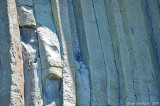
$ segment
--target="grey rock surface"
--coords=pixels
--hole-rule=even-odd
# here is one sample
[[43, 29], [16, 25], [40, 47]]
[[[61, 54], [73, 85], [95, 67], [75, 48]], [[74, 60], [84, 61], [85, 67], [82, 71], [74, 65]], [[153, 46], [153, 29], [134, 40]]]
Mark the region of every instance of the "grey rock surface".
[[38, 27], [37, 30], [38, 37], [39, 43], [39, 48], [41, 60], [42, 69], [45, 69], [49, 67], [57, 67], [62, 68], [61, 59], [60, 51], [60, 47], [57, 35], [49, 29], [46, 27]]
[[[44, 102], [45, 106], [59, 106], [60, 104], [60, 98], [61, 84], [61, 80], [57, 79], [57, 78], [52, 76], [48, 76], [48, 77], [44, 79], [44, 84], [43, 82], [44, 86], [44, 90], [43, 88], [44, 92], [43, 91], [44, 94]], [[45, 71], [44, 69], [43, 71]]]
[[42, 75], [43, 82], [43, 86], [44, 104], [47, 106], [59, 106], [60, 104], [60, 96], [61, 88], [62, 70], [61, 58], [60, 51], [60, 47], [58, 39], [55, 33], [54, 33], [49, 29], [46, 27], [38, 27], [37, 30], [38, 37], [39, 43], [39, 49], [41, 61]]
[[[142, 13], [144, 12], [141, 6], [142, 6], [140, 1], [133, 2], [131, 1], [123, 1], [125, 2], [121, 2], [121, 5], [126, 7], [126, 10], [123, 15], [124, 17], [123, 16], [124, 21], [127, 17], [127, 23], [125, 27], [126, 29], [127, 27], [129, 28], [125, 30], [129, 30], [126, 33], [130, 36], [129, 40], [131, 40], [132, 45], [132, 52], [134, 56], [134, 60], [130, 60], [135, 62], [134, 63], [133, 68], [134, 66], [133, 73], [135, 81], [135, 86], [138, 86], [135, 88], [136, 98], [136, 102], [144, 101], [150, 104], [152, 104], [152, 100], [158, 101], [157, 95], [155, 95], [158, 91], [155, 87], [154, 75], [158, 72], [157, 64], [155, 60], [155, 56], [157, 55], [153, 55], [153, 48], [151, 45], [150, 36], [149, 36], [147, 28], [146, 23], [144, 20], [145, 15]], [[129, 8], [125, 5], [132, 3], [133, 5]], [[152, 90], [154, 87], [155, 91], [153, 92]], [[136, 15], [139, 15], [139, 17], [136, 17]], [[159, 87], [160, 86], [156, 86], [158, 89]], [[135, 16], [131, 16], [134, 14], [135, 14]], [[159, 78], [158, 75], [157, 78]], [[131, 11], [132, 10], [134, 11]], [[142, 73], [144, 74], [141, 74]]]
[[[119, 99], [120, 105], [127, 105], [124, 103], [131, 102], [129, 101], [135, 102], [136, 97], [135, 96], [134, 92], [130, 92], [135, 90], [134, 81], [134, 77], [132, 71], [132, 69], [130, 61], [129, 52], [127, 47], [126, 40], [127, 40], [124, 33], [123, 23], [122, 16], [120, 12], [120, 6], [117, 0], [113, 0], [112, 2], [106, 1], [107, 2], [106, 4], [110, 3], [113, 8], [109, 7], [109, 5], [106, 5], [106, 6], [108, 10], [108, 14], [112, 14], [109, 18], [110, 29], [114, 29], [112, 30], [111, 31], [111, 35], [113, 44], [114, 52], [115, 63], [117, 71], [117, 73], [119, 77], [119, 93], [120, 91]], [[114, 23], [114, 25], [116, 26], [112, 27]], [[110, 103], [111, 104], [114, 102]], [[124, 56], [125, 54], [125, 58]], [[117, 7], [114, 7], [115, 6]], [[115, 21], [112, 21], [113, 20]]]
[[[99, 32], [99, 38], [101, 43], [103, 56], [104, 60], [104, 63], [106, 70], [107, 92], [107, 98], [108, 104], [115, 106], [118, 105], [119, 97], [118, 93], [119, 87], [117, 67], [114, 61], [115, 57], [113, 49], [111, 34], [111, 32], [109, 26], [109, 22], [107, 14], [105, 8], [108, 7], [108, 6], [105, 7], [105, 2], [103, 1], [95, 1], [93, 0], [94, 9], [95, 11], [95, 15], [97, 22], [97, 28]], [[118, 9], [118, 6], [114, 3], [117, 7]], [[101, 8], [98, 6], [101, 5]], [[113, 3], [108, 4], [110, 5]], [[112, 0], [113, 2], [115, 1], [113, 0]], [[105, 21], [104, 19], [105, 17]]]
[[35, 29], [31, 28], [23, 27], [25, 28], [20, 28], [21, 36], [22, 51], [23, 59], [24, 79], [25, 83], [24, 81], [25, 101], [25, 105], [28, 106], [32, 105], [35, 106], [42, 106], [43, 104], [42, 86], [41, 64], [39, 55], [38, 44], [38, 37]]
[[[159, 54], [160, 56], [159, 48], [160, 50], [159, 46], [160, 48], [159, 44], [160, 46], [159, 41], [160, 39], [159, 32], [160, 34], [159, 30], [160, 32], [159, 27], [160, 27], [158, 23], [160, 21], [160, 17], [159, 8], [158, 0], [155, 0], [155, 2], [151, 2], [150, 0], [145, 0], [147, 1], [144, 0], [141, 4], [145, 5], [144, 6], [145, 11], [142, 12], [146, 15], [145, 18], [146, 18], [145, 22], [147, 23], [148, 27], [147, 29], [149, 30], [149, 33], [151, 37], [151, 41], [154, 48], [153, 48], [155, 53], [159, 58], [160, 57]], [[160, 59], [158, 58], [157, 57], [157, 61], [160, 63], [159, 60], [160, 62]]]
[[32, 1], [34, 2], [34, 9], [36, 22], [38, 25], [37, 24], [38, 28], [40, 26], [45, 26], [46, 27], [55, 33], [56, 33], [56, 31], [52, 15], [52, 10], [50, 0], [36, 0]]
[[19, 6], [21, 7], [17, 7], [18, 15], [19, 26], [23, 27], [26, 26], [31, 27], [35, 27], [36, 26], [35, 17], [34, 19], [33, 9], [31, 7], [23, 6]]
[[[88, 60], [84, 59], [88, 66], [90, 71], [90, 77], [91, 95], [91, 99], [90, 101], [92, 106], [100, 105], [102, 106], [107, 105], [107, 97], [106, 80], [106, 68], [105, 66], [103, 54], [101, 42], [99, 38], [99, 32], [97, 28], [95, 13], [94, 6], [93, 8], [93, 3], [91, 0], [87, 1], [85, 1], [81, 0], [82, 11], [82, 15], [84, 23], [84, 25], [85, 35], [81, 35], [84, 36], [85, 36], [87, 44], [86, 45], [82, 44], [88, 48], [88, 52], [87, 52], [83, 54], [88, 55]], [[95, 42], [97, 43], [94, 43]]]
[[68, 11], [70, 24], [71, 28], [70, 26], [71, 30], [72, 42], [72, 44], [74, 55], [75, 58], [75, 53], [78, 51], [80, 51], [79, 42], [79, 40], [77, 31], [76, 20], [75, 22], [76, 18], [75, 20], [75, 14], [74, 13], [72, 0], [67, 0]]
[[[63, 92], [63, 106], [75, 106], [76, 104], [76, 95], [75, 78], [75, 68], [74, 61], [73, 50], [72, 43], [71, 28], [70, 23], [68, 10], [68, 6], [67, 1], [59, 0], [53, 0], [52, 3], [52, 8], [53, 10], [55, 6], [55, 11], [53, 11], [53, 14], [57, 14], [58, 15], [54, 17], [54, 21], [55, 23], [58, 22], [58, 24], [56, 26], [57, 31], [60, 31], [58, 32], [59, 36], [61, 49], [61, 53], [63, 69], [63, 76], [62, 78], [63, 82], [62, 86], [63, 84], [62, 94]], [[59, 20], [56, 20], [57, 19]]]
[[[0, 106], [144, 106], [160, 106], [160, 47], [159, 42], [160, 24], [160, 0], [1, 0], [0, 5]], [[76, 61], [78, 56], [80, 57], [80, 61]], [[80, 55], [76, 52], [80, 50]]]
[[76, 60], [74, 60], [76, 70], [79, 70], [81, 68], [81, 64]]
[[18, 23], [17, 14], [16, 5], [14, 0], [5, 0], [0, 2], [0, 38], [1, 36], [0, 41], [0, 105], [3, 106], [23, 106], [24, 104], [24, 85], [23, 68], [23, 64], [21, 50], [20, 37], [20, 33]]
[[81, 63], [81, 66], [83, 66], [82, 68], [77, 70], [76, 73], [76, 87], [77, 101], [77, 106], [89, 106], [90, 104], [90, 90], [89, 77], [89, 73], [88, 69], [85, 68], [85, 64]]
[[16, 2], [16, 6], [26, 6], [33, 7], [33, 1], [31, 0], [15, 0]]

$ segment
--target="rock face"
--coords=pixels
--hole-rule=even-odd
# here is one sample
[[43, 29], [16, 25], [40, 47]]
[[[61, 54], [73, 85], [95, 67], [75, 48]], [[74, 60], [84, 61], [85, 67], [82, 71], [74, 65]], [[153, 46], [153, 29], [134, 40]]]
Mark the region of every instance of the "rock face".
[[25, 28], [20, 28], [21, 36], [22, 51], [23, 59], [24, 78], [24, 83], [25, 105], [34, 105], [38, 106], [39, 105], [43, 105], [42, 96], [42, 88], [41, 69], [41, 65], [39, 53], [38, 42], [38, 37], [35, 29], [24, 27]]
[[31, 0], [14, 0], [16, 1], [16, 5], [19, 6], [26, 6], [33, 7], [33, 1]]
[[20, 34], [17, 17], [17, 13], [15, 1], [9, 0], [5, 0], [0, 3], [0, 30], [1, 28], [0, 33], [1, 38], [0, 41], [0, 105], [3, 106], [7, 105], [8, 106], [23, 106], [24, 104], [24, 85], [23, 68], [23, 64], [21, 50]]
[[83, 62], [79, 63], [76, 61], [75, 60], [76, 68], [76, 84], [77, 90], [76, 88], [77, 96], [77, 106], [87, 106], [91, 105], [89, 104], [90, 102], [90, 91], [89, 76], [89, 72], [86, 66]]
[[[55, 33], [52, 32], [52, 31], [47, 28], [43, 27], [39, 27], [38, 29], [37, 27], [37, 31], [39, 42], [39, 49], [41, 60], [42, 69], [44, 69], [52, 67], [62, 68], [61, 60], [60, 51], [60, 47], [58, 39]], [[62, 78], [62, 73], [59, 75], [58, 76]]]
[[27, 7], [21, 6], [19, 7], [17, 7], [19, 22], [19, 26], [23, 27], [28, 26], [36, 26], [36, 24], [35, 19], [33, 15], [33, 11], [32, 8], [25, 6]]
[[[160, 5], [159, 0], [2, 0], [0, 3], [0, 59], [0, 106], [83, 106], [156, 106], [160, 106], [160, 35], [160, 24]], [[78, 51], [80, 52], [80, 62], [77, 61]]]
[[42, 76], [43, 84], [44, 104], [47, 105], [51, 105], [51, 106], [55, 105], [59, 106], [60, 104], [60, 98], [62, 74], [62, 68], [60, 52], [60, 47], [58, 39], [55, 33], [52, 32], [52, 31], [45, 27], [39, 27], [38, 29], [37, 27], [37, 31], [39, 42], [39, 49], [41, 61]]

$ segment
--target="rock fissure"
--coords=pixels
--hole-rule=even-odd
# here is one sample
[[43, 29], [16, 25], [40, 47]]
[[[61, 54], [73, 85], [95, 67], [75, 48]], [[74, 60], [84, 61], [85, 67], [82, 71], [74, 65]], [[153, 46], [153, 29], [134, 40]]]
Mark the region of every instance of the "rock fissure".
[[137, 104], [137, 98], [136, 91], [135, 86], [136, 88], [135, 84], [135, 80], [133, 72], [134, 70], [132, 68], [132, 72], [133, 82], [134, 93], [135, 99], [135, 106], [137, 106], [136, 102]]
[[[157, 47], [154, 33], [153, 28], [153, 23], [151, 17], [152, 17], [150, 11], [149, 7], [148, 2], [149, 1], [145, 0], [146, 4], [146, 6], [147, 10], [146, 10], [148, 14], [147, 13], [148, 17], [148, 18], [150, 22], [151, 27], [151, 31], [152, 33], [150, 37], [151, 37], [152, 44], [154, 48], [154, 53], [155, 51], [156, 56], [158, 56], [158, 51]], [[158, 57], [157, 59], [159, 66], [159, 70], [160, 68], [160, 59]]]
[[[62, 106], [106, 106], [104, 105], [119, 106], [124, 105], [128, 106], [133, 105], [137, 106], [142, 105], [159, 105], [160, 96], [159, 92], [160, 86], [160, 42], [160, 29], [160, 11], [160, 5], [158, 0], [85, 0], [5, 0], [0, 1], [0, 61], [0, 106]], [[77, 54], [80, 50], [81, 58], [81, 62], [76, 60]]]
[[[107, 75], [107, 68], [106, 70], [107, 65], [105, 59], [104, 52], [103, 48], [105, 47], [103, 47], [101, 39], [102, 39], [100, 34], [99, 27], [96, 14], [95, 10], [95, 6], [94, 3], [98, 1], [96, 1], [92, 0], [92, 3], [95, 17], [95, 22], [90, 22], [94, 24], [95, 23], [97, 27], [98, 34], [99, 42], [100, 40], [101, 49], [103, 56], [103, 64], [104, 62], [106, 77]], [[106, 84], [107, 86], [107, 82], [106, 80]], [[107, 95], [107, 92], [106, 93]]]
[[[149, 26], [148, 24], [146, 25], [148, 29], [148, 25], [150, 29], [151, 28], [152, 29], [148, 31], [149, 35], [149, 37], [151, 40], [150, 39], [151, 43], [151, 47], [152, 46], [154, 50], [153, 50], [155, 55], [158, 57], [159, 53], [158, 55], [158, 51], [155, 38], [155, 33], [153, 27], [154, 29], [153, 25], [152, 18], [151, 14], [150, 5], [154, 5], [153, 4], [149, 4], [148, 1], [149, 0], [143, 0], [145, 1], [142, 0], [141, 4], [143, 8], [144, 6], [145, 10], [143, 10], [147, 13], [144, 15], [148, 16], [146, 20], [148, 21], [149, 19]], [[147, 75], [148, 77], [147, 81], [148, 79], [148, 85], [147, 83], [148, 87], [148, 98], [150, 106], [154, 105], [153, 104], [152, 97], [154, 96], [150, 93], [152, 93], [151, 89], [153, 88], [150, 86], [150, 82], [151, 84], [153, 80], [154, 82], [154, 76], [152, 71], [150, 71], [152, 72], [148, 71], [148, 75]], [[156, 58], [156, 62], [158, 63], [158, 70], [159, 68], [159, 58]]]
[[[120, 89], [120, 85], [119, 74], [118, 69], [116, 64], [115, 51], [113, 49], [114, 61], [114, 62], [116, 69], [118, 77], [118, 92], [119, 90], [118, 95], [118, 106], [120, 106], [120, 102], [121, 98], [120, 96], [121, 94]], [[112, 46], [114, 49], [112, 38], [111, 36]]]
[[[134, 58], [134, 52], [132, 47], [132, 45], [133, 47], [132, 42], [130, 42], [131, 40], [131, 38], [127, 36], [130, 36], [126, 34], [125, 39], [126, 37], [127, 49], [129, 53], [129, 60], [131, 64], [132, 70], [131, 68], [132, 74], [133, 88], [134, 92], [133, 90], [135, 98], [134, 104], [135, 102], [135, 106], [137, 106], [136, 102], [137, 103], [136, 87], [135, 85], [134, 70], [135, 61]], [[122, 15], [122, 17], [123, 21], [125, 20], [124, 12], [122, 12], [125, 7], [121, 8], [123, 7], [121, 6], [120, 6], [120, 12]], [[133, 37], [134, 35], [134, 29], [132, 25], [130, 25], [130, 27]], [[123, 22], [123, 27], [124, 26], [125, 27], [128, 27], [126, 25], [127, 21], [126, 19], [126, 22]], [[124, 32], [127, 33], [127, 28], [124, 28]], [[120, 5], [122, 4], [120, 4], [120, 1], [117, 2], [119, 3]], [[132, 50], [133, 53], [131, 53]], [[129, 44], [130, 43], [130, 46]]]

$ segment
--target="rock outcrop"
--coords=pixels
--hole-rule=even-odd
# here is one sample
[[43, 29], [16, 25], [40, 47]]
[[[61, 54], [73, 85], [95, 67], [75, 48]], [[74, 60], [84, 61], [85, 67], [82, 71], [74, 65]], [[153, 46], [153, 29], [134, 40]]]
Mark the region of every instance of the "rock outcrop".
[[23, 65], [21, 49], [20, 33], [18, 23], [17, 13], [15, 1], [10, 0], [0, 1], [0, 30], [0, 37], [1, 35], [0, 42], [0, 105], [3, 106], [10, 106], [8, 105], [15, 106], [23, 106], [24, 104], [24, 84], [23, 69]]
[[86, 66], [83, 62], [77, 63], [79, 62], [75, 61], [76, 69], [76, 85], [77, 101], [77, 105], [80, 106], [89, 106], [90, 104], [90, 91], [89, 76], [89, 72]]
[[36, 26], [35, 17], [34, 19], [33, 10], [31, 7], [23, 6], [19, 6], [21, 7], [17, 7], [18, 14], [19, 18], [18, 16], [19, 24], [19, 26], [23, 27], [27, 26], [30, 27], [34, 26], [32, 27]]
[[55, 33], [52, 32], [52, 31], [45, 27], [38, 27], [37, 30], [38, 37], [39, 43], [39, 49], [41, 61], [41, 67], [42, 71], [41, 73], [42, 75], [43, 85], [44, 103], [47, 105], [55, 105], [59, 106], [60, 104], [60, 94], [62, 87], [61, 89], [62, 75], [62, 66], [61, 62], [60, 47], [58, 39]]
[[[159, 0], [2, 0], [0, 3], [0, 84], [0, 106], [144, 106], [160, 106], [160, 42], [160, 24], [160, 5]], [[77, 58], [79, 57], [78, 52], [80, 53], [80, 62]]]

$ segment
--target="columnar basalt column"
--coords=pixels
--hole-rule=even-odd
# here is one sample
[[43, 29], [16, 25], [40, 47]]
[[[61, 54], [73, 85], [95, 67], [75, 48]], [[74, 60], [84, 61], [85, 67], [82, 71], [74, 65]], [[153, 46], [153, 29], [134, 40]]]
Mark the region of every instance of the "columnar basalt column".
[[[96, 15], [98, 15], [96, 11], [95, 13], [95, 7], [97, 11], [96, 5], [94, 8], [93, 1], [91, 0], [77, 0], [73, 2], [77, 7], [75, 7], [75, 11], [78, 25], [78, 32], [80, 40], [80, 46], [82, 50], [83, 56], [83, 60], [85, 61], [90, 72], [89, 78], [90, 80], [90, 87], [91, 91], [90, 102], [89, 104], [94, 106], [99, 105], [107, 105], [107, 94], [106, 83], [107, 85], [106, 76], [106, 69], [107, 71], [105, 64], [103, 51], [104, 51], [103, 47], [100, 36], [101, 37], [98, 25], [99, 21], [100, 23], [99, 19], [97, 22], [97, 18]], [[101, 9], [104, 11], [106, 10]], [[78, 2], [77, 4], [75, 3]], [[104, 9], [104, 4], [103, 7]], [[79, 13], [80, 11], [80, 15]], [[78, 17], [79, 16], [81, 17]]]
[[63, 83], [63, 104], [64, 106], [68, 106], [68, 105], [72, 106], [76, 105], [76, 99], [75, 82], [75, 68], [74, 64], [73, 49], [72, 45], [71, 28], [70, 23], [68, 10], [68, 6], [67, 1], [61, 0], [51, 0], [52, 4], [52, 9], [54, 20], [59, 37], [61, 49], [62, 64], [63, 68], [63, 73], [62, 77]]
[[21, 50], [20, 35], [18, 22], [17, 17], [17, 12], [16, 7], [15, 0], [4, 0], [0, 2], [0, 37], [1, 35], [0, 44], [0, 74], [0, 105], [4, 106], [7, 105], [15, 106], [15, 105], [19, 106], [23, 106], [24, 104], [24, 89], [23, 70], [23, 64]]
[[62, 89], [61, 85], [62, 81], [62, 66], [61, 62], [60, 47], [58, 39], [55, 33], [54, 33], [49, 29], [45, 27], [38, 27], [37, 30], [38, 37], [39, 43], [39, 49], [41, 61], [41, 66], [42, 70], [41, 75], [42, 73], [43, 92], [43, 97], [44, 105], [50, 105], [57, 106], [61, 105], [62, 97], [61, 93]]
[[[143, 9], [143, 6], [140, 0], [136, 0], [132, 1], [133, 0], [122, 0], [118, 3], [120, 3], [120, 7], [123, 19], [125, 31], [125, 34], [127, 39], [127, 43], [128, 49], [130, 52], [130, 60], [132, 64], [132, 67], [134, 79], [134, 84], [135, 88], [134, 90], [136, 99], [135, 103], [142, 102], [148, 103], [148, 104], [152, 105], [152, 104], [155, 100], [156, 102], [159, 101], [159, 85], [157, 82], [159, 78], [159, 72], [158, 65], [155, 58], [156, 58], [155, 54], [153, 52], [153, 47], [151, 43], [151, 38], [148, 32], [147, 25], [147, 24], [145, 21], [145, 17]], [[156, 30], [157, 29], [153, 30], [156, 31]], [[155, 35], [157, 32], [155, 33], [154, 31]]]

